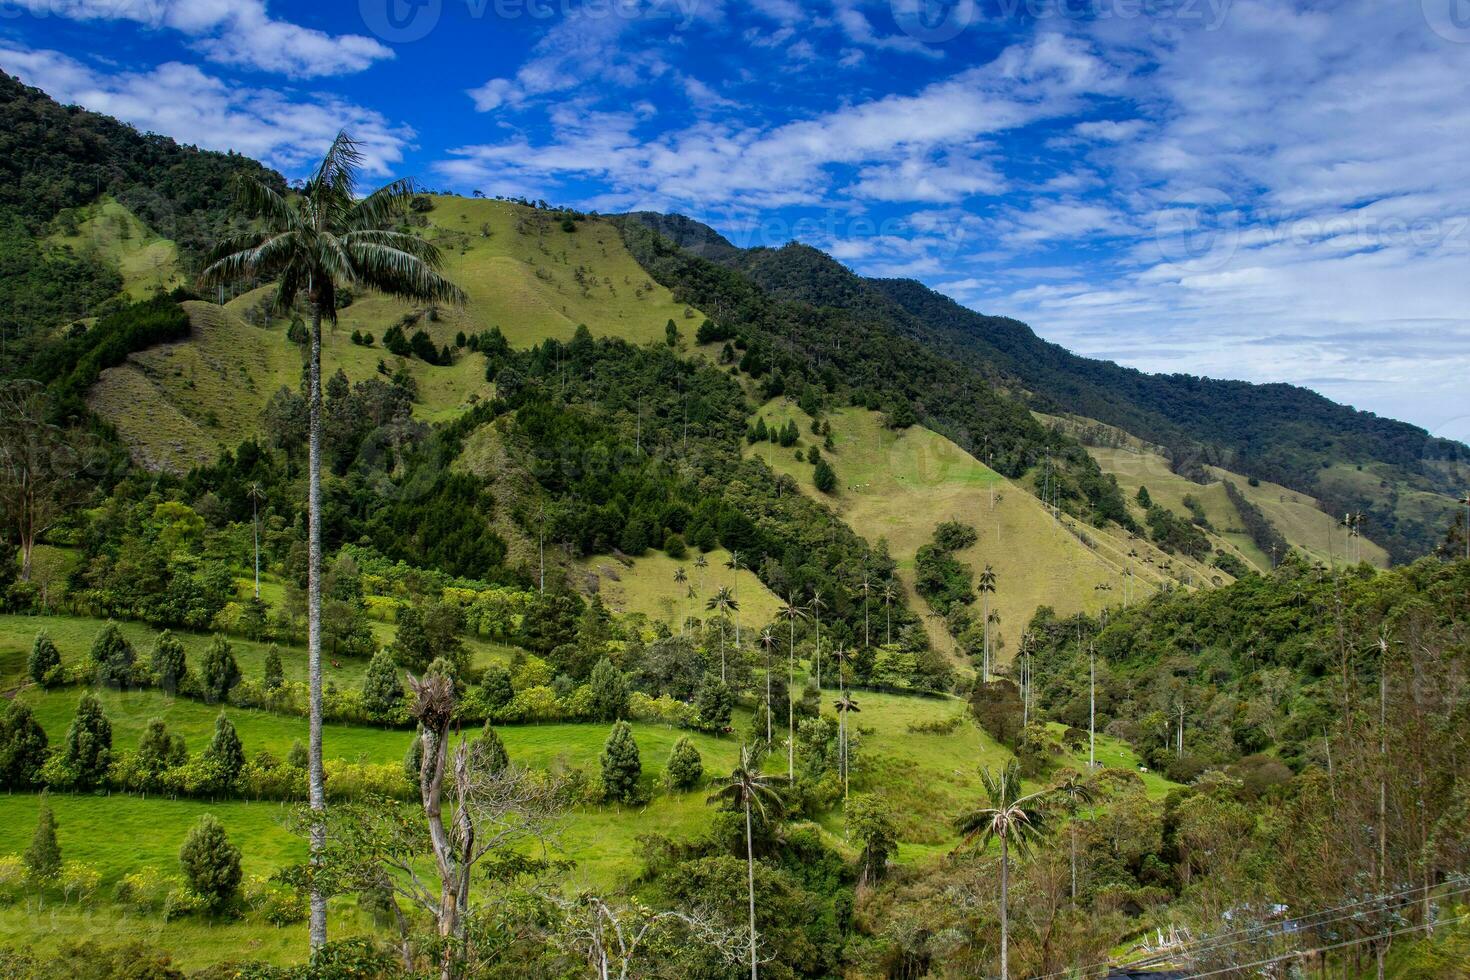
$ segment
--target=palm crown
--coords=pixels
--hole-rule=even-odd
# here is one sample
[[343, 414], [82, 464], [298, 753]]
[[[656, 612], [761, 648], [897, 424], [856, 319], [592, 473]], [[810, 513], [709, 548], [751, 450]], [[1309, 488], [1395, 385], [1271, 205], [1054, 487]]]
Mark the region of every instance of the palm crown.
[[359, 285], [404, 298], [424, 302], [464, 302], [463, 291], [435, 271], [442, 260], [437, 247], [415, 235], [389, 229], [415, 191], [411, 179], [391, 182], [359, 200], [355, 190], [362, 159], [360, 145], [344, 132], [340, 132], [315, 173], [299, 191], [287, 198], [252, 177], [241, 177], [237, 186], [237, 209], [259, 222], [256, 229], [223, 240], [213, 251], [200, 279], [204, 285], [219, 285], [247, 279], [273, 279], [277, 282], [274, 306], [285, 311], [302, 295], [324, 319], [336, 322], [335, 291], [339, 284]]
[[763, 818], [769, 815], [779, 815], [783, 806], [781, 797], [770, 778], [761, 772], [758, 756], [747, 746], [742, 746], [738, 764], [731, 773], [708, 798], [709, 804], [723, 804], [732, 809], [741, 809], [748, 807]]
[[984, 767], [980, 774], [986, 798], [986, 805], [962, 815], [957, 822], [959, 831], [964, 835], [962, 846], [978, 841], [983, 848], [993, 839], [1002, 839], [1023, 856], [1045, 831], [1045, 813], [1041, 806], [1043, 793], [1039, 792], [1023, 795], [1019, 764], [1012, 759], [998, 774]]

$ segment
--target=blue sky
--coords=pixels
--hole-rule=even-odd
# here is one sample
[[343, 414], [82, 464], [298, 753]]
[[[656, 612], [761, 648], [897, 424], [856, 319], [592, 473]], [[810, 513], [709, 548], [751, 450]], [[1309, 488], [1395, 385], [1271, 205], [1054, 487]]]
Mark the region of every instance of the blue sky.
[[240, 150], [297, 175], [343, 125], [365, 141], [377, 176], [416, 175], [431, 187], [525, 196], [606, 211], [648, 208], [693, 214], [744, 246], [807, 241], [868, 275], [913, 276], [981, 311], [1016, 316], [1070, 349], [1147, 369], [1304, 384], [1336, 399], [1463, 439], [1470, 435], [1470, 178], [1470, 0], [1294, 3], [1289, 0], [370, 0], [327, 5], [267, 0], [11, 0], [0, 4], [0, 67], [67, 100], [206, 147]]

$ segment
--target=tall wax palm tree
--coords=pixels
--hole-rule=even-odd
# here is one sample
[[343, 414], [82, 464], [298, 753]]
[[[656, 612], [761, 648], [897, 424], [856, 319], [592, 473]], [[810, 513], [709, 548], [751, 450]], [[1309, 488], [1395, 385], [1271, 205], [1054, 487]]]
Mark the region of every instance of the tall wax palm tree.
[[989, 680], [992, 664], [992, 654], [990, 620], [990, 596], [996, 592], [996, 574], [991, 564], [986, 564], [979, 577], [977, 589], [981, 594], [983, 605], [982, 619], [983, 627], [983, 637], [982, 676], [985, 681]]
[[814, 656], [816, 680], [818, 689], [821, 689], [821, 610], [827, 606], [823, 599], [821, 590], [814, 588], [812, 598], [808, 604], [814, 618], [815, 626], [815, 641]]
[[886, 616], [886, 645], [892, 646], [891, 619], [891, 604], [897, 596], [896, 590], [891, 580], [886, 580], [880, 593], [884, 603]]
[[776, 642], [776, 638], [771, 628], [768, 626], [762, 630], [760, 641], [765, 651], [765, 682], [766, 694], [765, 698], [766, 714], [766, 744], [768, 748], [772, 743], [773, 736], [771, 714], [771, 651]]
[[869, 602], [871, 593], [875, 586], [869, 574], [865, 573], [857, 589], [863, 595], [864, 603], [864, 647], [871, 647], [869, 632]]
[[1013, 759], [996, 774], [987, 767], [980, 771], [986, 804], [961, 816], [956, 824], [964, 836], [960, 848], [978, 842], [983, 849], [995, 838], [1000, 841], [1001, 857], [1000, 921], [1001, 927], [1000, 980], [1009, 980], [1008, 957], [1008, 904], [1009, 864], [1011, 851], [1023, 858], [1045, 832], [1045, 816], [1042, 807], [1044, 793], [1023, 794], [1019, 763]]
[[260, 594], [260, 575], [259, 524], [258, 507], [259, 503], [264, 497], [264, 491], [259, 481], [249, 484], [246, 493], [252, 504], [252, 514], [254, 549], [254, 597], [259, 600]]
[[692, 561], [696, 572], [695, 588], [702, 593], [702, 584], [703, 572], [708, 566], [708, 558], [703, 554], [697, 554]]
[[[308, 514], [309, 802], [318, 816], [311, 835], [312, 860], [319, 860], [326, 841], [320, 814], [326, 808], [322, 762], [321, 597], [321, 472], [322, 432], [321, 321], [336, 322], [336, 293], [339, 286], [351, 286], [423, 303], [463, 302], [464, 292], [436, 272], [442, 260], [438, 248], [419, 237], [391, 229], [416, 190], [411, 180], [396, 180], [359, 200], [356, 188], [363, 158], [358, 142], [339, 132], [316, 171], [301, 189], [286, 197], [256, 179], [242, 176], [237, 185], [237, 208], [256, 223], [252, 230], [223, 240], [214, 250], [200, 280], [207, 287], [245, 281], [275, 281], [274, 308], [284, 314], [300, 299], [307, 303], [310, 319], [308, 374], [309, 437]], [[326, 942], [326, 898], [314, 890], [311, 897], [310, 936], [313, 949]]]
[[[706, 610], [715, 611], [722, 619], [727, 618], [730, 612], [739, 608], [731, 590], [728, 586], [721, 586], [714, 595], [706, 603]], [[723, 622], [720, 627], [721, 675], [722, 684], [726, 681], [725, 632]]]
[[[743, 561], [741, 554], [738, 550], [732, 550], [725, 566], [732, 571], [731, 597], [738, 600], [738, 572], [747, 567]], [[741, 645], [741, 634], [738, 613], [738, 603], [731, 607], [736, 611], [735, 621], [736, 633], [736, 648], [739, 649]]]
[[779, 614], [788, 619], [790, 630], [789, 638], [788, 681], [787, 699], [788, 703], [788, 781], [794, 781], [794, 697], [792, 692], [794, 687], [794, 652], [796, 621], [805, 617], [805, 613], [795, 604], [793, 597], [788, 594], [788, 602]]
[[1054, 790], [1069, 816], [1071, 901], [1075, 904], [1077, 897], [1077, 849], [1076, 820], [1081, 806], [1092, 803], [1096, 797], [1093, 789], [1082, 776], [1075, 771], [1070, 769], [1065, 771], [1055, 785]]
[[[676, 567], [674, 578], [676, 585], [683, 585], [688, 581], [688, 576], [684, 566], [681, 565]], [[687, 623], [687, 616], [681, 622], [681, 636], [685, 631], [685, 627]]]
[[858, 713], [860, 709], [850, 693], [844, 690], [833, 705], [839, 714], [839, 763], [845, 802], [848, 798], [849, 770], [849, 741], [847, 716], [849, 712]]
[[779, 814], [782, 804], [781, 798], [769, 779], [760, 772], [759, 761], [747, 746], [742, 745], [739, 763], [732, 773], [708, 799], [709, 804], [723, 803], [734, 809], [744, 810], [747, 850], [750, 946], [750, 970], [752, 980], [758, 978], [758, 937], [756, 923], [752, 821], [752, 809], [756, 810], [764, 818], [769, 814]]

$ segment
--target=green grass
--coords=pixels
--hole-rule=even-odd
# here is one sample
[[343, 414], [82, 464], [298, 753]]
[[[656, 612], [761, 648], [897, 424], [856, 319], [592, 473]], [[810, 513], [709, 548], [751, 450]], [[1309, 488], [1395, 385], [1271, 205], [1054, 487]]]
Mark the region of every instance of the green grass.
[[[37, 632], [44, 628], [56, 644], [67, 666], [87, 661], [94, 636], [104, 626], [101, 620], [63, 615], [35, 616], [0, 615], [0, 676], [6, 689], [12, 689], [24, 679], [25, 664]], [[245, 677], [259, 679], [263, 674], [265, 657], [270, 644], [230, 637], [229, 642]], [[344, 687], [359, 687], [366, 672], [367, 659], [336, 657], [341, 667], [324, 664], [325, 681]], [[119, 622], [123, 634], [133, 646], [139, 659], [145, 664], [160, 630], [135, 622]], [[302, 682], [306, 681], [306, 652], [304, 647], [281, 645], [279, 649], [286, 679]], [[183, 644], [190, 667], [197, 667], [211, 639], [211, 635], [174, 631]], [[489, 659], [496, 646], [472, 640], [469, 644], [477, 653], [476, 660]]]
[[[810, 445], [810, 419], [791, 403], [778, 399], [760, 409], [768, 424], [795, 419], [803, 436], [795, 448], [782, 448], [769, 442], [746, 448], [748, 453], [764, 458], [776, 471], [792, 475], [804, 492], [833, 506], [852, 528], [873, 543], [885, 538], [915, 610], [929, 609], [913, 590], [913, 560], [918, 549], [931, 540], [936, 523], [954, 518], [976, 527], [980, 541], [959, 556], [978, 570], [990, 563], [997, 573], [997, 591], [992, 601], [1001, 618], [1002, 660], [1009, 657], [1036, 608], [1048, 604], [1063, 616], [1081, 610], [1095, 613], [1106, 601], [1120, 601], [1122, 558], [1109, 536], [1090, 528], [1083, 529], [1100, 547], [1089, 548], [1025, 489], [989, 469], [950, 440], [918, 425], [899, 433], [884, 427], [879, 413], [849, 407], [830, 414], [835, 451], [825, 454], [837, 472], [838, 493], [825, 497], [813, 488], [811, 464], [795, 461], [795, 451]], [[940, 624], [925, 616], [925, 624], [936, 647], [953, 651], [953, 643]], [[1136, 587], [1149, 589], [1153, 581], [1144, 575]], [[1114, 591], [1098, 591], [1099, 584], [1109, 585]]]
[[[663, 341], [666, 322], [671, 318], [689, 338], [704, 317], [685, 318], [685, 308], [641, 270], [610, 223], [600, 218], [577, 223], [577, 232], [567, 234], [541, 212], [504, 202], [435, 196], [426, 236], [444, 248], [446, 274], [468, 292], [465, 307], [443, 309], [436, 323], [424, 316], [413, 329], [425, 329], [439, 346], [452, 344], [457, 332], [473, 333], [498, 325], [513, 344], [524, 348], [547, 338], [569, 339], [581, 323], [597, 336], [620, 336], [636, 342]], [[298, 389], [303, 354], [287, 340], [285, 321], [252, 327], [243, 316], [271, 292], [264, 287], [231, 300], [224, 308], [202, 302], [186, 303], [192, 326], [190, 339], [137, 352], [123, 365], [105, 371], [89, 397], [91, 408], [114, 425], [136, 459], [151, 467], [180, 471], [215, 460], [221, 448], [231, 448], [257, 432], [260, 411], [278, 388]], [[375, 294], [358, 295], [323, 332], [323, 364], [328, 375], [340, 367], [354, 383], [377, 375], [378, 361], [405, 366], [420, 388], [414, 415], [429, 422], [451, 419], [494, 391], [484, 377], [484, 358], [465, 350], [451, 366], [432, 366], [416, 359], [401, 360], [383, 350], [380, 337], [412, 307]], [[349, 338], [355, 329], [372, 334], [379, 341], [372, 347], [354, 346]], [[580, 268], [587, 288], [574, 279]]]
[[[694, 568], [695, 551], [678, 561], [657, 550], [627, 562], [606, 555], [580, 560], [580, 566], [598, 577], [598, 592], [610, 609], [620, 613], [641, 613], [654, 620], [667, 622], [677, 628], [689, 615], [704, 620], [712, 615], [706, 608], [705, 602], [722, 586], [731, 586], [740, 605], [738, 617], [743, 629], [749, 631], [752, 639], [759, 627], [774, 621], [783, 603], [748, 568], [736, 573], [725, 567], [730, 554], [722, 548], [705, 554], [709, 566], [702, 570]], [[675, 583], [675, 570], [682, 567], [688, 578], [685, 584]], [[690, 587], [696, 592], [692, 599], [687, 593]]]
[[177, 249], [173, 242], [157, 235], [123, 205], [110, 197], [105, 197], [79, 210], [80, 219], [73, 234], [52, 234], [47, 243], [68, 247], [78, 254], [88, 256], [118, 271], [123, 279], [124, 291], [130, 299], [139, 300], [152, 295], [158, 289], [169, 290], [181, 281], [177, 260]]

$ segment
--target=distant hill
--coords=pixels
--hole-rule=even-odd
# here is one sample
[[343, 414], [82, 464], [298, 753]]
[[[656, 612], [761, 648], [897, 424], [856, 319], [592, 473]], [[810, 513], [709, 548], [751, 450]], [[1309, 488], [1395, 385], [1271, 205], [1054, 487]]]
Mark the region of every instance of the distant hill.
[[1367, 527], [1397, 561], [1411, 560], [1435, 547], [1454, 514], [1449, 463], [1470, 457], [1465, 445], [1433, 437], [1418, 427], [1340, 405], [1306, 389], [1286, 384], [1261, 385], [1183, 375], [1152, 375], [1110, 362], [1081, 357], [1044, 340], [1020, 320], [979, 314], [914, 281], [864, 279], [816, 249], [801, 245], [740, 250], [708, 228], [686, 218], [640, 214], [632, 217], [694, 254], [739, 272], [775, 299], [845, 312], [914, 341], [948, 361], [971, 368], [1006, 393], [1041, 411], [1072, 413], [1115, 426], [1164, 449], [1172, 468], [1192, 480], [1209, 482], [1206, 466], [1219, 466], [1247, 476], [1279, 483], [1319, 499], [1328, 513], [1364, 512]]

